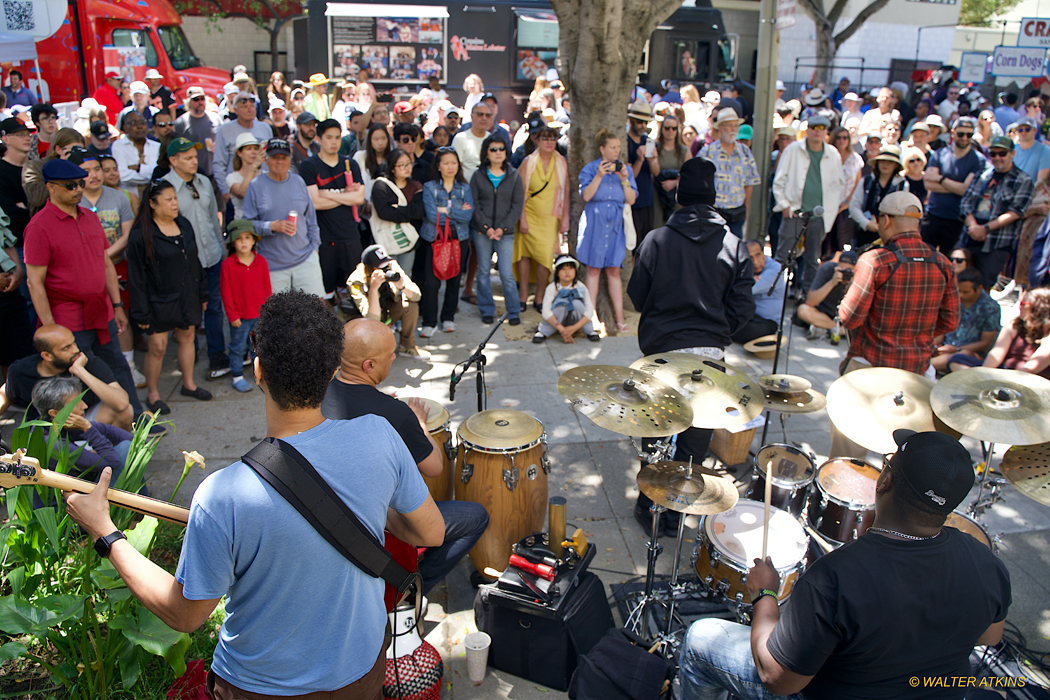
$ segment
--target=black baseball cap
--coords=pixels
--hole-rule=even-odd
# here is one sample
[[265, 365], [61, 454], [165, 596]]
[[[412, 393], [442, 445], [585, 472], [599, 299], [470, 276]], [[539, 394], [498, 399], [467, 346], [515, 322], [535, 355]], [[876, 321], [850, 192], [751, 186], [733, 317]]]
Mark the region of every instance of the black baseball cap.
[[967, 496], [975, 481], [975, 474], [969, 453], [957, 440], [943, 433], [931, 431], [919, 433], [904, 428], [893, 431], [893, 437], [899, 449], [890, 461], [891, 467], [925, 504], [933, 510], [945, 514], [951, 513]]
[[85, 161], [92, 160], [97, 160], [97, 156], [95, 154], [83, 147], [75, 144], [71, 149], [66, 159], [78, 166], [82, 166]]
[[378, 244], [373, 244], [364, 250], [362, 256], [362, 263], [367, 266], [373, 268], [379, 268], [388, 263], [392, 262], [392, 258], [387, 254], [384, 247]]
[[94, 121], [90, 127], [90, 133], [97, 138], [109, 138], [110, 135], [107, 123], [102, 121]]
[[13, 134], [23, 131], [29, 131], [29, 129], [22, 121], [15, 117], [11, 117], [0, 121], [0, 136]]
[[858, 255], [856, 251], [851, 250], [849, 251], [843, 251], [840, 255], [838, 262], [856, 265], [859, 259]]
[[306, 124], [310, 122], [317, 122], [318, 120], [315, 115], [308, 111], [304, 111], [297, 116], [296, 121], [297, 125], [301, 125]]
[[265, 152], [267, 156], [277, 154], [291, 155], [291, 152], [289, 144], [287, 140], [280, 138], [273, 138], [267, 141]]

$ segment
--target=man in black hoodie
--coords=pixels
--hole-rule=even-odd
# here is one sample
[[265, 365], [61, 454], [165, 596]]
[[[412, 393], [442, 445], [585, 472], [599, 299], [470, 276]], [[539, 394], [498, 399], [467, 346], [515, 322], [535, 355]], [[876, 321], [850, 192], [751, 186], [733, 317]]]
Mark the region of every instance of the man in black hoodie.
[[[755, 304], [751, 290], [754, 280], [753, 266], [746, 245], [732, 233], [715, 210], [715, 163], [705, 158], [698, 157], [687, 160], [681, 169], [677, 200], [682, 207], [672, 214], [666, 225], [649, 233], [637, 250], [627, 292], [635, 307], [641, 314], [638, 331], [640, 349], [644, 355], [676, 351], [721, 360], [733, 334], [740, 330], [755, 314]], [[710, 429], [690, 428], [678, 436], [674, 460], [699, 462], [705, 457], [712, 434]], [[652, 501], [640, 493], [634, 515], [647, 531], [651, 526], [651, 516], [647, 513]], [[676, 536], [678, 523], [676, 513], [667, 512], [664, 530], [667, 536]]]

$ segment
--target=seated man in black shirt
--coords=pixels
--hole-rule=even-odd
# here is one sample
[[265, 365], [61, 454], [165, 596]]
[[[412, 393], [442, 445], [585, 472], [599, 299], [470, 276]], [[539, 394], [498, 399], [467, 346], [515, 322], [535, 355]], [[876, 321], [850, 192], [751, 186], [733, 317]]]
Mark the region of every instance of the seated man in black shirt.
[[[810, 326], [807, 338], [813, 340], [818, 338], [822, 329], [830, 331], [836, 328], [838, 308], [851, 282], [853, 271], [858, 259], [857, 253], [851, 251], [842, 252], [837, 263], [833, 261], [824, 263], [820, 266], [804, 302], [796, 308], [797, 318], [804, 324]], [[832, 343], [838, 345], [838, 338], [832, 334]]]
[[772, 694], [817, 700], [851, 698], [960, 698], [958, 677], [971, 677], [969, 656], [975, 646], [999, 643], [1011, 600], [1010, 573], [985, 543], [944, 523], [946, 518], [966, 497], [975, 480], [970, 455], [957, 441], [942, 433], [899, 430], [893, 434], [899, 449], [877, 479], [874, 524], [859, 538], [818, 559], [796, 582], [782, 608], [778, 607], [779, 576], [769, 560], [756, 560], [746, 579], [753, 607], [751, 628], [719, 619], [702, 619], [690, 625], [680, 657], [683, 700], [718, 697], [727, 690], [740, 698], [767, 698]]
[[72, 332], [62, 325], [50, 324], [37, 329], [33, 341], [38, 354], [17, 361], [9, 367], [6, 384], [0, 391], [0, 408], [5, 409], [9, 405], [29, 408], [28, 419], [33, 420], [39, 416], [37, 409], [31, 405], [33, 388], [40, 379], [55, 376], [76, 377], [89, 389], [83, 400], [88, 405], [87, 420], [115, 426], [128, 432], [133, 429], [133, 411], [125, 391], [116, 380], [107, 364], [94, 355], [90, 358], [80, 352]]
[[[429, 477], [441, 476], [443, 467], [441, 448], [426, 430], [427, 416], [423, 404], [417, 398], [403, 402], [378, 390], [377, 385], [387, 378], [396, 355], [397, 342], [394, 335], [386, 325], [373, 319], [361, 318], [346, 322], [344, 329], [344, 347], [338, 375], [330, 383], [321, 408], [324, 418], [346, 420], [369, 414], [384, 417], [402, 438], [422, 474]], [[465, 501], [438, 501], [437, 505], [445, 524], [445, 538], [442, 546], [428, 549], [418, 565], [425, 593], [439, 582], [478, 541], [488, 526], [489, 515], [481, 504]]]

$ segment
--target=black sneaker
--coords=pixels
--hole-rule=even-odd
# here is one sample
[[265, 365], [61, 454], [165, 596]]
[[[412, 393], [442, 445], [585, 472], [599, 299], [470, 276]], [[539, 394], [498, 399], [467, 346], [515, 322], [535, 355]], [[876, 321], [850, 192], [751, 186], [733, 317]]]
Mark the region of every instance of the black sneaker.
[[520, 325], [521, 323], [520, 317], [513, 317], [508, 320], [509, 325], [514, 326]]
[[537, 332], [532, 338], [532, 342], [536, 344], [541, 344], [545, 342], [546, 338], [543, 334]]
[[211, 365], [208, 374], [208, 380], [215, 380], [227, 375], [230, 374], [230, 368], [228, 364], [218, 367]]
[[494, 317], [491, 315], [483, 315], [481, 319], [483, 324], [490, 325], [494, 322]]
[[594, 342], [599, 342], [601, 339], [599, 334], [597, 333], [593, 333], [587, 336], [587, 337], [589, 341]]
[[209, 357], [209, 365], [208, 380], [215, 380], [226, 375], [230, 374], [230, 360], [226, 353], [220, 353]]

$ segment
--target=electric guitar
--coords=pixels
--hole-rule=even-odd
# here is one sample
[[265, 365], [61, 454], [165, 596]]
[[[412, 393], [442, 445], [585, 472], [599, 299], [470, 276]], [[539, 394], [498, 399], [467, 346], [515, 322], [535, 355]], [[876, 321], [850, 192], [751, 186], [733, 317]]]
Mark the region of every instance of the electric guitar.
[[[98, 485], [93, 482], [41, 468], [37, 459], [19, 453], [0, 456], [0, 487], [7, 489], [22, 486], [43, 486], [83, 494], [91, 494]], [[117, 489], [109, 488], [106, 498], [111, 504], [165, 521], [185, 526], [188, 520], [189, 510], [164, 501]], [[411, 573], [417, 569], [418, 555], [416, 548], [400, 540], [390, 533], [385, 531], [385, 547], [397, 563]], [[384, 598], [387, 611], [392, 611], [396, 603], [397, 591], [387, 583]]]

